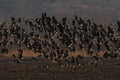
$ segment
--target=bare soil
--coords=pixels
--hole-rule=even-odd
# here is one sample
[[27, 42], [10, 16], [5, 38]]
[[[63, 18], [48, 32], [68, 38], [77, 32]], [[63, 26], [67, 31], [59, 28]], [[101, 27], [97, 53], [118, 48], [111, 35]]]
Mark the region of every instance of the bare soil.
[[120, 80], [120, 59], [101, 59], [97, 61], [98, 65], [92, 65], [88, 64], [91, 59], [87, 58], [81, 61], [81, 65], [72, 65], [72, 64], [60, 66], [56, 63], [53, 63], [49, 60], [47, 60], [43, 58], [37, 58], [37, 61], [35, 61], [30, 58], [26, 58], [21, 61], [21, 63], [16, 63], [17, 59], [13, 58], [5, 58], [1, 57], [0, 60], [0, 80]]

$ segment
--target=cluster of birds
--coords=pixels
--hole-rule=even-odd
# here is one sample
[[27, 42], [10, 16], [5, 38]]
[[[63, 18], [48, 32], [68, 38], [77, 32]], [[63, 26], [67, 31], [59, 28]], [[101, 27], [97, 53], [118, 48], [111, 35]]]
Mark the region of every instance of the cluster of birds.
[[[18, 18], [11, 17], [11, 22], [9, 23], [6, 22], [0, 23], [0, 53], [3, 54], [9, 54], [11, 48], [12, 49], [17, 49], [17, 50], [19, 54], [18, 56], [21, 60], [24, 50], [25, 49], [34, 51], [34, 53], [42, 55], [46, 58], [48, 59], [60, 61], [62, 59], [69, 61], [68, 59], [70, 58], [70, 53], [84, 49], [87, 53], [87, 54], [91, 56], [95, 53], [97, 55], [93, 56], [96, 58], [99, 57], [98, 54], [100, 51], [104, 51], [104, 53], [103, 57], [107, 58], [110, 57], [117, 57], [120, 49], [120, 40], [119, 35], [116, 35], [115, 32], [116, 27], [110, 24], [109, 26], [99, 25], [93, 22], [89, 19], [90, 20], [84, 20], [79, 17], [75, 15], [73, 20], [72, 20], [70, 24], [68, 20], [66, 17], [62, 18], [59, 22], [55, 17], [55, 16], [50, 17], [45, 14], [47, 13], [42, 13], [42, 14], [41, 18], [30, 19]], [[77, 62], [78, 64], [78, 58], [82, 59], [84, 57], [79, 54], [75, 57], [72, 56], [70, 60], [73, 62]], [[118, 33], [120, 33], [120, 22], [118, 21], [117, 20], [118, 25], [117, 30]], [[16, 57], [15, 53], [12, 57]]]

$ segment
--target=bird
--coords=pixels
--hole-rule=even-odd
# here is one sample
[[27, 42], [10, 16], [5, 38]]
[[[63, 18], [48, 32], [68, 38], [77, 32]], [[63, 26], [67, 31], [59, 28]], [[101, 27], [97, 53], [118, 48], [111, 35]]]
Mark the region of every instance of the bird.
[[118, 32], [120, 32], [120, 22], [118, 21], [117, 20], [118, 30], [117, 28]]
[[15, 54], [11, 55], [14, 57], [12, 58], [16, 58], [16, 55]]
[[21, 63], [21, 60], [19, 59], [15, 62], [20, 63]]
[[35, 61], [36, 61], [38, 60], [34, 57], [31, 58]]

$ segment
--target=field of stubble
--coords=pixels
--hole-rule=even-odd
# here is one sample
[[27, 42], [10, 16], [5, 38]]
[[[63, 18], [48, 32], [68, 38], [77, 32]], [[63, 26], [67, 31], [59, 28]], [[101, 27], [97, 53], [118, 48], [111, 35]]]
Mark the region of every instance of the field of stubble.
[[16, 59], [6, 58], [0, 58], [0, 80], [120, 80], [120, 59], [101, 59], [97, 62], [98, 64], [96, 65], [88, 64], [90, 60], [88, 59], [83, 59], [85, 60], [81, 61], [81, 65], [77, 66], [71, 65], [58, 66], [58, 64], [56, 63], [51, 63], [51, 61], [49, 60], [41, 59], [37, 59], [37, 61], [33, 61], [32, 59], [28, 58], [29, 59], [25, 59], [20, 63], [16, 63]]

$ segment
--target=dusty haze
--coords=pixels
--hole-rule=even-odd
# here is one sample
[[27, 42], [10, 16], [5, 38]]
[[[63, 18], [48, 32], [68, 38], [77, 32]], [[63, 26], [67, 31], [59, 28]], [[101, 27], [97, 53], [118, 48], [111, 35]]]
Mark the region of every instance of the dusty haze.
[[82, 17], [83, 18], [87, 19], [89, 18], [94, 19], [94, 21], [105, 23], [107, 22], [112, 23], [113, 23], [117, 20], [120, 20], [120, 13], [119, 9], [120, 5], [120, 0], [0, 0], [0, 16], [1, 20], [8, 20], [10, 16], [21, 17], [36, 17], [40, 17], [42, 12], [47, 12], [50, 16], [53, 15], [57, 16], [59, 18], [66, 16], [70, 18], [74, 16], [72, 15], [76, 15], [75, 14]]

